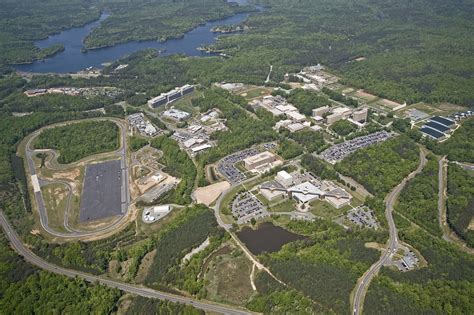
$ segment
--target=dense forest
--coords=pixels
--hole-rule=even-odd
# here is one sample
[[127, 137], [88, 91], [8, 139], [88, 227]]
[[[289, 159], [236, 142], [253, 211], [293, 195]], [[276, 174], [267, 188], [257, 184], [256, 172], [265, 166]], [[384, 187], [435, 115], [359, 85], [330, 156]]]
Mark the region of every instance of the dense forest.
[[[185, 77], [207, 82], [228, 80], [252, 83], [261, 83], [265, 80], [270, 62], [274, 67], [271, 79], [277, 82], [288, 72], [298, 71], [304, 66], [321, 62], [341, 75], [347, 83], [396, 101], [412, 103], [422, 101], [435, 103], [445, 101], [460, 104], [472, 105], [474, 99], [470, 88], [473, 84], [472, 40], [470, 35], [473, 30], [469, 21], [474, 12], [471, 0], [460, 3], [422, 0], [397, 2], [389, 4], [381, 0], [371, 1], [323, 0], [313, 1], [259, 0], [266, 7], [263, 12], [251, 15], [247, 22], [249, 30], [237, 36], [223, 36], [216, 44], [216, 49], [222, 49], [233, 58], [223, 59], [214, 57], [181, 59], [177, 66], [192, 69], [179, 73], [177, 77], [165, 75], [171, 70], [165, 66], [174, 58], [159, 58], [149, 59], [140, 53], [141, 63], [149, 66], [137, 68], [133, 65], [125, 71], [106, 80], [115, 81], [118, 76], [131, 78], [131, 72], [139, 72], [145, 76], [151, 72], [159, 73], [161, 78], [143, 79], [133, 85], [148, 85], [164, 78], [169, 82]], [[204, 11], [200, 1], [177, 1], [153, 0], [143, 1], [138, 5], [124, 2], [108, 1], [97, 3], [92, 0], [81, 2], [73, 0], [50, 1], [38, 5], [29, 0], [23, 0], [15, 3], [5, 0], [2, 18], [4, 26], [0, 35], [7, 44], [2, 46], [0, 53], [4, 62], [20, 62], [37, 58], [39, 48], [33, 47], [32, 40], [73, 25], [80, 25], [98, 17], [100, 9], [108, 8], [112, 15], [88, 37], [87, 42], [90, 46], [108, 45], [125, 40], [176, 36], [206, 20], [229, 15], [249, 8], [229, 5], [217, 0], [206, 0], [214, 9]], [[158, 24], [165, 34], [156, 34], [150, 24]], [[196, 9], [178, 11], [185, 4]], [[33, 23], [29, 18], [28, 12], [36, 12]], [[170, 27], [177, 30], [171, 36]], [[155, 59], [168, 59], [163, 62]]]
[[15, 314], [52, 313], [89, 314], [93, 313], [100, 314], [108, 314], [114, 309], [121, 294], [119, 290], [109, 288], [99, 285], [91, 285], [80, 279], [70, 279], [66, 277], [39, 270], [27, 263], [10, 249], [3, 231], [0, 235], [0, 292], [0, 308], [4, 314]]
[[283, 139], [279, 141], [279, 145], [277, 150], [277, 154], [283, 158], [285, 160], [294, 158], [300, 155], [304, 152], [303, 146], [293, 140], [284, 138], [285, 139]]
[[290, 132], [285, 129], [280, 131], [280, 135], [283, 137], [288, 137], [294, 140], [303, 146], [304, 146], [307, 152], [311, 153], [315, 152], [320, 153], [328, 148], [329, 146], [324, 139], [324, 135], [320, 132], [316, 132], [312, 130], [303, 130], [295, 132]]
[[[156, 249], [156, 254], [146, 279], [145, 284], [152, 286], [158, 286], [162, 284], [174, 283], [176, 271], [173, 271], [179, 264], [182, 258], [193, 248], [198, 246], [210, 235], [217, 232], [217, 223], [212, 212], [207, 207], [198, 205], [188, 209], [183, 213], [181, 217], [174, 221], [172, 225], [167, 226], [160, 234], [157, 239], [155, 247]], [[189, 279], [194, 281], [197, 279]]]
[[415, 170], [419, 162], [419, 150], [415, 143], [409, 138], [405, 136], [400, 136], [393, 139], [390, 139], [380, 144], [375, 145], [359, 150], [345, 158], [342, 162], [336, 164], [336, 170], [345, 175], [353, 178], [367, 189], [372, 194], [384, 197], [390, 190], [401, 182], [411, 171]]
[[370, 314], [385, 314], [389, 313], [400, 314], [418, 314], [427, 313], [450, 314], [469, 314], [474, 312], [474, 304], [472, 298], [474, 291], [474, 284], [471, 280], [474, 276], [474, 258], [470, 255], [461, 251], [455, 246], [418, 228], [396, 221], [399, 232], [399, 238], [417, 249], [428, 264], [417, 270], [402, 273], [397, 270], [393, 270], [389, 268], [384, 268], [370, 286], [365, 300], [364, 311]]
[[347, 83], [384, 97], [403, 103], [448, 101], [453, 103], [472, 105], [474, 101], [472, 89], [474, 68], [473, 53], [474, 42], [471, 35], [474, 27], [470, 22], [474, 13], [472, 0], [449, 2], [438, 0], [406, 0], [388, 3], [384, 1], [310, 0], [291, 1], [283, 0], [259, 0], [266, 8], [265, 13], [252, 15], [246, 23], [250, 30], [241, 36], [231, 36], [221, 39], [215, 46], [233, 57], [230, 63], [238, 63], [246, 59], [258, 60], [263, 64], [272, 63], [274, 71], [272, 76], [277, 82], [286, 72], [297, 71], [304, 65], [311, 65], [319, 62], [340, 73]]
[[400, 194], [395, 210], [400, 212], [408, 218], [434, 235], [440, 236], [441, 232], [438, 220], [438, 161], [434, 155], [428, 155], [428, 162], [420, 174], [419, 174], [409, 181]]
[[166, 136], [160, 136], [151, 141], [151, 146], [162, 151], [163, 155], [160, 161], [166, 166], [164, 171], [175, 177], [178, 177], [181, 181], [173, 191], [171, 196], [168, 196], [171, 202], [179, 204], [186, 204], [190, 203], [192, 190], [194, 186], [194, 181], [196, 177], [196, 168], [193, 162], [189, 157], [186, 152], [181, 149], [176, 141]]
[[332, 124], [330, 128], [340, 136], [346, 136], [355, 131], [358, 129], [357, 126], [347, 120], [340, 120]]
[[317, 313], [345, 313], [350, 309], [349, 296], [354, 287], [357, 280], [380, 255], [376, 250], [365, 248], [364, 243], [368, 241], [383, 241], [386, 237], [384, 233], [371, 231], [356, 231], [349, 233], [332, 221], [318, 220], [314, 222], [298, 221], [292, 221], [287, 225], [291, 231], [308, 236], [309, 240], [290, 243], [284, 246], [279, 252], [259, 255], [264, 264], [269, 266], [272, 272], [292, 289], [296, 289], [315, 302], [321, 310]]
[[114, 122], [108, 121], [84, 121], [86, 122], [72, 123], [67, 125], [43, 130], [34, 143], [35, 149], [56, 149], [59, 153], [58, 162], [66, 164], [74, 162], [91, 155], [115, 150], [119, 148], [119, 128]]
[[306, 154], [302, 157], [301, 162], [305, 169], [311, 172], [316, 176], [322, 179], [327, 179], [334, 180], [338, 178], [337, 173], [332, 166], [310, 154]]
[[167, 301], [163, 301], [155, 299], [150, 299], [139, 296], [134, 298], [131, 304], [127, 310], [126, 315], [134, 315], [138, 314], [143, 315], [170, 315], [174, 314], [191, 315], [203, 315], [206, 313], [204, 311], [196, 309], [190, 305], [176, 304]]
[[458, 236], [465, 240], [470, 247], [474, 247], [474, 231], [471, 227], [474, 216], [474, 175], [472, 171], [468, 171], [455, 164], [450, 163], [448, 169], [448, 184], [447, 191], [448, 195], [447, 204], [447, 221], [451, 228], [456, 232]]
[[289, 95], [282, 93], [283, 96], [287, 97], [289, 103], [293, 104], [301, 113], [308, 116], [312, 116], [312, 111], [313, 109], [328, 105], [330, 104], [329, 100], [326, 97], [318, 95], [317, 93], [306, 90], [300, 89], [296, 89], [291, 91]]
[[448, 159], [452, 161], [469, 162], [474, 164], [474, 118], [470, 118], [465, 121], [462, 124], [454, 133], [449, 139], [442, 143], [438, 143], [430, 142], [427, 147], [431, 149], [437, 154], [442, 155], [447, 155]]

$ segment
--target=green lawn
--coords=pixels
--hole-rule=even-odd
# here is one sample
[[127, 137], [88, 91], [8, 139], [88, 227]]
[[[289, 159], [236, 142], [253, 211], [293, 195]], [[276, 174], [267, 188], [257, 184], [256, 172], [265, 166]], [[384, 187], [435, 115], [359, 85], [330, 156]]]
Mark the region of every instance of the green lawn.
[[311, 211], [314, 215], [323, 217], [328, 218], [332, 218], [346, 213], [350, 208], [350, 206], [346, 206], [339, 209], [337, 209], [327, 202], [321, 200], [317, 200], [310, 203], [311, 207]]
[[269, 209], [270, 212], [290, 212], [295, 210], [295, 207], [296, 201], [292, 199], [288, 199], [271, 207]]

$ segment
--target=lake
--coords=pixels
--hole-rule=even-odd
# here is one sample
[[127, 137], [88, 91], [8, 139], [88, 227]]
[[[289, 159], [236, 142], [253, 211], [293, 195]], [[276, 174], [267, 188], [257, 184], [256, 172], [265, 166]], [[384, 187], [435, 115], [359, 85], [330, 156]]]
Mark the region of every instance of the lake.
[[254, 230], [249, 227], [245, 227], [239, 232], [237, 234], [239, 238], [254, 255], [258, 255], [264, 252], [268, 252], [269, 253], [278, 251], [286, 244], [294, 241], [306, 239], [306, 237], [288, 231], [278, 226], [276, 226], [271, 223], [266, 222], [259, 225], [258, 229]]
[[[47, 39], [36, 41], [35, 45], [41, 48], [45, 48], [57, 44], [63, 44], [66, 49], [62, 52], [57, 54], [50, 58], [38, 61], [28, 64], [16, 65], [14, 66], [18, 71], [42, 73], [70, 73], [79, 71], [89, 67], [102, 68], [104, 63], [112, 62], [120, 58], [140, 50], [153, 48], [164, 52], [160, 55], [183, 54], [190, 56], [200, 56], [209, 55], [204, 52], [197, 50], [197, 48], [215, 43], [217, 35], [211, 32], [212, 27], [223, 25], [236, 24], [241, 23], [247, 19], [249, 13], [240, 13], [227, 18], [215, 21], [209, 22], [188, 32], [181, 39], [173, 39], [163, 42], [159, 42], [155, 40], [139, 41], [134, 41], [103, 48], [90, 50], [86, 53], [82, 52], [84, 38], [95, 28], [99, 26], [101, 22], [107, 18], [110, 14], [104, 12], [97, 21], [85, 25], [81, 27], [73, 28], [63, 31], [58, 34], [49, 36]], [[247, 4], [247, 0], [234, 0], [228, 2], [235, 2], [241, 5]]]

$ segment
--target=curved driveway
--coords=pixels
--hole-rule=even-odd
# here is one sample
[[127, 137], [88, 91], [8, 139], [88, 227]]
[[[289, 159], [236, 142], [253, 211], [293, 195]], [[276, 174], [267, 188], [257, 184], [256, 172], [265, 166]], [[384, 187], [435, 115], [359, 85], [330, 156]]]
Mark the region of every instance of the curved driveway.
[[421, 148], [420, 151], [420, 163], [417, 169], [404, 178], [402, 182], [394, 188], [386, 198], [386, 207], [385, 214], [388, 222], [390, 235], [387, 248], [378, 261], [371, 266], [358, 282], [356, 287], [353, 304], [353, 314], [356, 315], [360, 314], [366, 292], [372, 279], [379, 271], [384, 264], [390, 261], [393, 255], [397, 250], [399, 245], [398, 240], [398, 234], [392, 214], [395, 201], [407, 182], [421, 172], [427, 163], [426, 154]]
[[112, 288], [116, 288], [126, 292], [150, 298], [155, 298], [168, 301], [190, 305], [206, 311], [232, 315], [249, 314], [249, 312], [221, 304], [213, 303], [206, 301], [202, 301], [191, 298], [158, 291], [151, 289], [137, 286], [110, 279], [60, 267], [50, 263], [42, 259], [33, 253], [24, 245], [15, 231], [9, 223], [2, 211], [0, 211], [0, 222], [11, 245], [16, 252], [25, 258], [26, 261], [40, 268], [51, 272], [57, 274], [73, 278], [78, 277], [92, 283], [99, 283]]
[[[93, 118], [91, 119], [63, 122], [44, 127], [34, 132], [30, 135], [25, 147], [25, 156], [27, 161], [30, 177], [37, 176], [36, 167], [33, 160], [33, 156], [36, 150], [32, 149], [32, 143], [35, 138], [40, 135], [41, 131], [48, 128], [52, 128], [82, 121], [101, 121], [108, 120], [114, 122], [120, 128], [121, 134], [121, 145], [119, 149], [113, 152], [103, 153], [104, 154], [115, 154], [119, 155], [121, 159], [122, 177], [122, 187], [123, 189], [122, 196], [125, 200], [122, 211], [124, 215], [130, 203], [129, 184], [127, 159], [126, 155], [127, 141], [126, 133], [127, 127], [124, 121], [114, 118]], [[50, 234], [57, 237], [68, 238], [79, 238], [96, 236], [104, 233], [113, 231], [117, 226], [126, 220], [126, 216], [122, 215], [120, 219], [105, 227], [92, 231], [80, 231], [71, 229], [68, 224], [69, 201], [72, 190], [70, 185], [64, 181], [58, 180], [48, 181], [50, 183], [58, 182], [66, 185], [70, 191], [68, 199], [68, 205], [65, 211], [65, 215], [64, 224], [69, 233], [59, 232], [50, 227], [48, 223], [48, 217], [44, 202], [43, 196], [41, 190], [34, 190], [34, 194], [39, 214], [40, 222], [43, 229]], [[50, 161], [52, 165], [57, 153], [53, 150], [47, 150], [53, 153], [53, 157]], [[87, 157], [75, 163], [86, 160], [90, 157]]]

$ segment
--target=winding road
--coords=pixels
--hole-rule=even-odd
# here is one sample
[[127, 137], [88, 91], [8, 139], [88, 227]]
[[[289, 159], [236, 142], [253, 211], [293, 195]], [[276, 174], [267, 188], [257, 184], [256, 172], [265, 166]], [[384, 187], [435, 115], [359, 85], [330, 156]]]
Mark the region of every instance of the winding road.
[[[114, 231], [118, 226], [127, 220], [126, 214], [130, 201], [128, 169], [126, 153], [127, 143], [127, 139], [126, 135], [127, 129], [126, 122], [113, 118], [94, 118], [92, 119], [63, 122], [44, 127], [30, 134], [25, 147], [25, 157], [27, 161], [29, 173], [33, 187], [34, 195], [39, 213], [40, 223], [43, 229], [48, 233], [54, 236], [64, 238], [77, 238], [92, 237]], [[115, 155], [119, 156], [121, 160], [122, 178], [122, 196], [123, 200], [122, 207], [122, 211], [123, 215], [121, 217], [105, 227], [97, 229], [93, 231], [81, 231], [73, 229], [69, 226], [68, 220], [70, 203], [72, 192], [72, 187], [67, 181], [61, 180], [46, 180], [38, 178], [36, 167], [33, 157], [36, 152], [51, 152], [53, 157], [49, 160], [51, 164], [56, 164], [52, 161], [59, 155], [53, 150], [36, 150], [32, 148], [32, 142], [41, 134], [42, 130], [79, 122], [84, 121], [104, 121], [107, 120], [112, 121], [119, 127], [121, 134], [121, 143], [120, 148], [113, 152], [104, 153], [96, 156], [109, 155]], [[69, 191], [67, 206], [65, 210], [64, 227], [68, 232], [59, 232], [49, 226], [47, 210], [44, 201], [40, 187], [52, 183], [60, 183], [66, 185]], [[88, 157], [75, 163], [86, 161], [91, 158]]]
[[190, 305], [204, 311], [235, 315], [245, 314], [249, 314], [249, 312], [221, 304], [204, 301], [186, 297], [137, 286], [99, 276], [96, 276], [81, 272], [60, 267], [50, 263], [42, 259], [29, 250], [22, 242], [17, 234], [4, 215], [3, 211], [0, 211], [0, 222], [14, 250], [20, 255], [24, 257], [26, 261], [40, 268], [48, 271], [57, 274], [73, 278], [78, 277], [92, 283], [98, 283], [130, 293], [145, 297], [152, 298]]
[[357, 283], [353, 300], [353, 314], [356, 315], [360, 314], [363, 306], [364, 298], [371, 281], [384, 264], [388, 263], [392, 258], [393, 254], [395, 254], [399, 246], [398, 235], [397, 229], [392, 215], [393, 211], [393, 207], [400, 193], [403, 189], [408, 181], [421, 172], [427, 163], [426, 154], [423, 149], [420, 149], [420, 162], [418, 168], [407, 176], [401, 183], [394, 188], [386, 198], [386, 208], [385, 213], [389, 227], [389, 237], [387, 249], [383, 253], [378, 261], [371, 266]]

